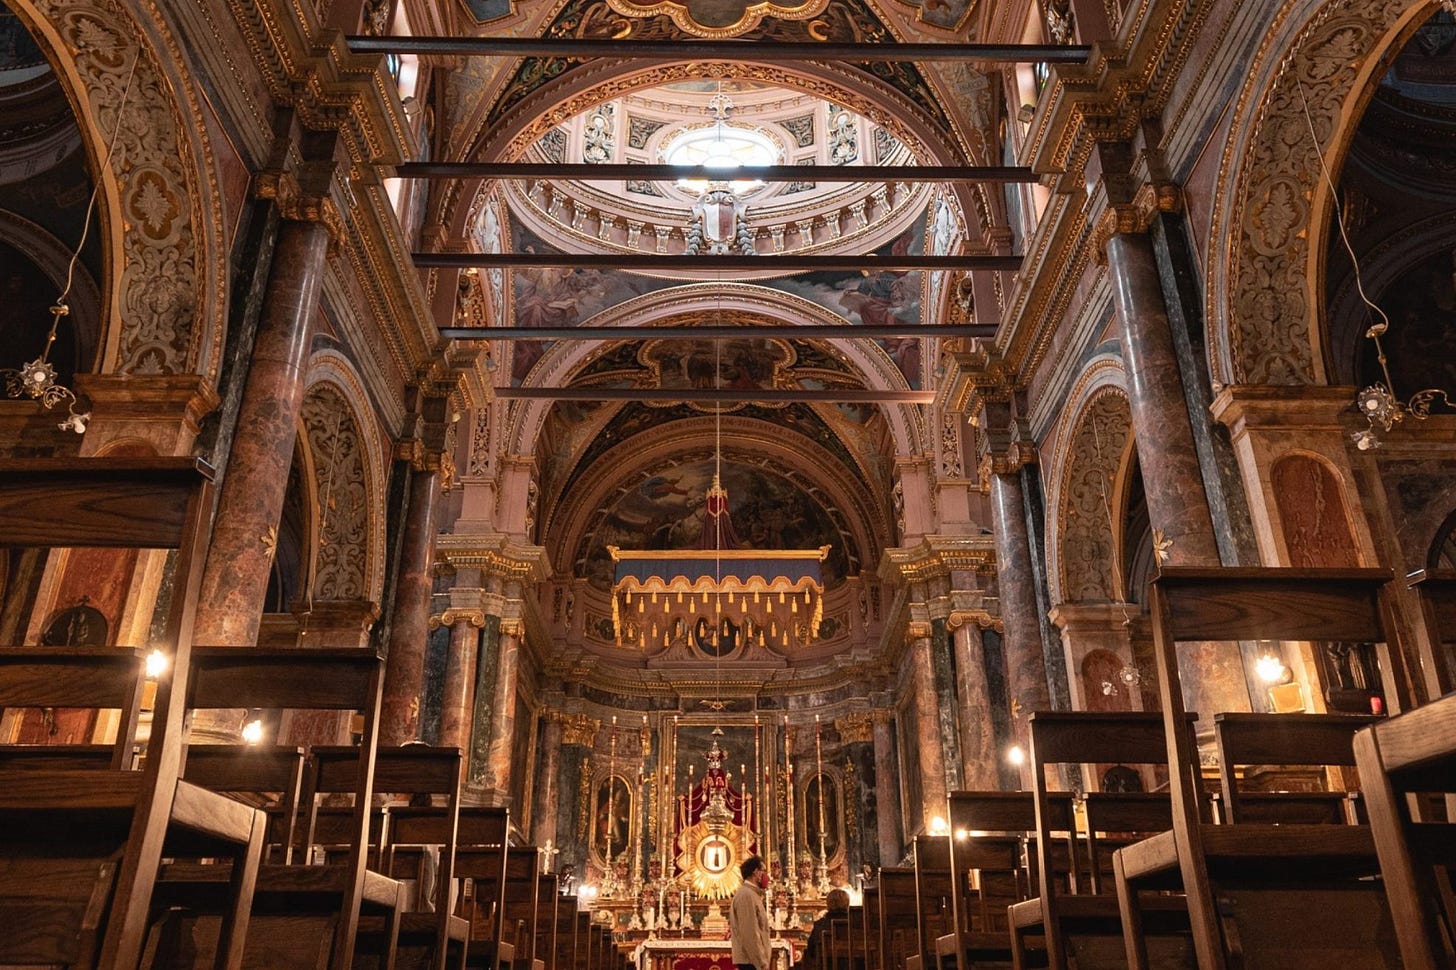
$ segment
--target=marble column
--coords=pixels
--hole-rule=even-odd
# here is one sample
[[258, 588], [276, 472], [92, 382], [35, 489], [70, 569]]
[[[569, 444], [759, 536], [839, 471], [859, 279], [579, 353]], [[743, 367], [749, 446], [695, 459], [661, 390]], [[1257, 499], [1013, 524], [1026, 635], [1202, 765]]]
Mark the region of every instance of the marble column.
[[1218, 565], [1220, 561], [1167, 312], [1151, 242], [1146, 233], [1116, 233], [1108, 241], [1106, 250], [1127, 378], [1132, 422], [1151, 523], [1159, 540], [1159, 563], [1173, 565]]
[[966, 790], [990, 791], [999, 789], [998, 755], [991, 716], [991, 703], [980, 627], [976, 618], [952, 614], [950, 621], [956, 665], [956, 690], [962, 764], [962, 785]]
[[919, 813], [919, 818], [907, 819], [907, 827], [913, 832], [928, 831], [930, 819], [935, 816], [945, 817], [947, 802], [945, 751], [940, 724], [940, 705], [936, 690], [934, 672], [936, 664], [932, 639], [927, 628], [925, 636], [915, 636], [911, 644], [909, 655], [912, 671], [912, 688], [916, 715], [914, 725], [918, 764], [905, 766], [906, 770], [916, 771], [920, 779], [921, 805], [910, 807]]
[[559, 712], [548, 712], [542, 733], [542, 749], [539, 753], [537, 781], [533, 819], [533, 843], [538, 846], [544, 846], [549, 841], [558, 846], [561, 840], [558, 834], [556, 808], [560, 783], [562, 736], [562, 722]]
[[432, 568], [439, 474], [437, 463], [426, 462], [411, 473], [409, 507], [403, 526], [400, 557], [386, 663], [379, 743], [386, 746], [394, 746], [419, 738], [421, 704], [425, 681], [425, 662], [433, 584]]
[[447, 656], [442, 700], [440, 745], [467, 748], [468, 742], [481, 629], [485, 623], [483, 613], [446, 611], [441, 620], [450, 626], [450, 638]]
[[319, 221], [284, 220], [281, 225], [237, 422], [239, 433], [232, 446], [221, 488], [197, 612], [196, 641], [204, 644], [251, 645], [257, 635], [274, 555], [274, 547], [292, 460], [312, 338], [329, 239], [328, 229]]
[[[1032, 566], [1021, 482], [1015, 469], [1004, 472], [998, 469], [991, 475], [991, 496], [997, 559], [999, 606], [1004, 628], [1003, 643], [1014, 738], [1026, 751], [1029, 740], [1026, 717], [1033, 711], [1052, 709], [1034, 588], [1035, 579]], [[1029, 774], [1023, 771], [1023, 783], [1029, 782]]]
[[487, 773], [488, 785], [494, 792], [498, 804], [508, 804], [512, 784], [512, 752], [514, 739], [516, 698], [520, 647], [521, 623], [519, 619], [502, 619], [499, 641], [499, 652], [491, 723]]
[[880, 863], [884, 866], [896, 866], [902, 857], [903, 844], [900, 820], [901, 816], [898, 777], [891, 725], [891, 712], [878, 708], [874, 713], [873, 732], [876, 786], [877, 830]]

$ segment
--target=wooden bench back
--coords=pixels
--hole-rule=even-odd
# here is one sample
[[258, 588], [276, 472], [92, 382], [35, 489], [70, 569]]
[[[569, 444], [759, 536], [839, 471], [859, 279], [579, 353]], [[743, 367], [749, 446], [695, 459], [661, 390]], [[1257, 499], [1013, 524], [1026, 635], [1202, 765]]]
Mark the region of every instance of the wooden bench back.
[[915, 836], [912, 847], [915, 881], [917, 928], [922, 967], [929, 968], [935, 966], [935, 939], [954, 930], [955, 911], [953, 899], [954, 891], [951, 866], [951, 838], [947, 836], [922, 835]]
[[268, 814], [269, 822], [265, 859], [282, 864], [291, 864], [297, 830], [306, 751], [302, 747], [210, 744], [189, 746], [183, 771], [184, 780], [214, 791], [246, 796], [251, 803], [260, 804]]
[[1456, 867], [1456, 817], [1450, 807], [1456, 800], [1456, 693], [1360, 731], [1354, 740], [1357, 767], [1403, 964], [1409, 970], [1448, 970], [1456, 961], [1451, 930], [1452, 888]]
[[880, 962], [881, 970], [904, 970], [905, 962], [909, 957], [920, 952], [918, 909], [914, 868], [881, 867], [876, 883], [878, 906]]
[[[1160, 701], [1169, 730], [1167, 741], [1174, 834], [1195, 946], [1201, 962], [1220, 961], [1227, 945], [1205, 850], [1201, 808], [1202, 776], [1195, 739], [1185, 732], [1170, 729], [1187, 718], [1179, 666], [1178, 643], [1267, 641], [1379, 643], [1386, 706], [1399, 710], [1410, 698], [1388, 572], [1368, 569], [1213, 568], [1165, 567], [1149, 587], [1149, 604]], [[1299, 860], [1270, 859], [1270, 864], [1285, 870]], [[1252, 851], [1244, 866], [1251, 870], [1262, 860]]]
[[1117, 849], [1152, 835], [1170, 830], [1172, 826], [1172, 808], [1170, 796], [1165, 792], [1154, 793], [1140, 792], [1117, 793], [1089, 792], [1084, 797], [1086, 829], [1087, 870], [1091, 893], [1101, 893], [1110, 889], [1112, 872], [1112, 853]]
[[880, 926], [880, 893], [877, 885], [867, 885], [862, 889], [861, 922], [863, 949], [868, 970], [883, 970]]
[[1349, 793], [1342, 791], [1304, 792], [1250, 792], [1239, 784], [1237, 768], [1249, 766], [1354, 766], [1353, 742], [1356, 731], [1380, 719], [1370, 716], [1313, 714], [1260, 714], [1223, 712], [1215, 716], [1215, 737], [1220, 755], [1220, 786], [1225, 822], [1269, 822], [1285, 824], [1344, 823], [1354, 819], [1348, 805]]
[[[69, 458], [0, 461], [0, 548], [116, 548], [174, 550], [172, 592], [160, 629], [148, 642], [167, 662], [157, 684], [145, 763], [115, 788], [130, 806], [125, 835], [103, 867], [108, 873], [103, 899], [94, 900], [90, 885], [79, 905], [107, 912], [104, 927], [78, 917], [59, 936], [49, 937], [37, 914], [26, 934], [45, 946], [21, 953], [29, 945], [13, 932], [0, 947], [0, 964], [19, 954], [23, 962], [62, 963], [95, 960], [102, 965], [136, 965], [145, 940], [149, 906], [185, 748], [183, 695], [172, 687], [189, 681], [194, 620], [214, 501], [211, 468], [196, 458], [121, 459]], [[108, 659], [87, 648], [48, 647], [44, 661], [24, 650], [0, 649], [0, 681], [6, 682], [3, 707], [115, 707], [122, 712], [109, 767], [130, 769], [144, 673], [141, 651], [112, 647]], [[78, 812], [101, 795], [84, 763], [65, 766], [0, 769], [0, 786], [6, 806], [44, 810], [49, 805]], [[89, 826], [85, 818], [74, 816], [71, 824], [85, 832]]]

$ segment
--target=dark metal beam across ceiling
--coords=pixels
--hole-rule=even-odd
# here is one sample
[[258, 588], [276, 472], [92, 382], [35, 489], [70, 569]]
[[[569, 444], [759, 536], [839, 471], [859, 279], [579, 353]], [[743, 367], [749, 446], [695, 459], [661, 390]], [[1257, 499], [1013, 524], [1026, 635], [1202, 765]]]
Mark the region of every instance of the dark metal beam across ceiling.
[[764, 62], [819, 61], [884, 62], [937, 61], [969, 61], [1011, 63], [1085, 63], [1092, 48], [1074, 45], [906, 43], [789, 43], [738, 41], [676, 41], [582, 40], [566, 38], [523, 38], [428, 36], [351, 36], [346, 41], [354, 53], [438, 54], [459, 56], [603, 58], [627, 59]]
[[943, 165], [909, 166], [809, 166], [775, 165], [729, 169], [659, 164], [610, 163], [606, 164], [415, 162], [399, 165], [395, 171], [400, 178], [431, 179], [479, 178], [497, 180], [559, 180], [592, 181], [631, 179], [649, 181], [698, 180], [719, 182], [750, 179], [774, 183], [805, 181], [833, 183], [884, 182], [920, 183], [946, 181], [968, 181], [990, 183], [1035, 183], [1040, 177], [1027, 166], [965, 166]]
[[771, 390], [722, 388], [684, 389], [649, 388], [645, 389], [576, 387], [562, 388], [532, 387], [499, 387], [494, 390], [497, 397], [504, 399], [611, 401], [701, 402], [828, 403], [892, 403], [931, 404], [936, 394], [931, 391], [873, 390], [860, 388]]
[[414, 265], [423, 268], [550, 268], [687, 272], [738, 272], [784, 274], [819, 271], [882, 272], [991, 270], [996, 271], [1020, 271], [1022, 264], [1021, 256], [958, 255], [954, 256], [909, 255], [893, 256], [847, 254], [831, 255], [766, 254], [762, 256], [702, 255], [698, 256], [644, 253], [610, 254], [413, 253]]
[[519, 340], [540, 339], [586, 341], [643, 340], [676, 340], [728, 338], [761, 339], [871, 339], [924, 336], [945, 338], [960, 337], [991, 339], [996, 335], [997, 324], [945, 325], [869, 325], [835, 324], [746, 326], [742, 325], [695, 325], [689, 327], [633, 326], [607, 327], [510, 327], [440, 328], [440, 337], [449, 340]]

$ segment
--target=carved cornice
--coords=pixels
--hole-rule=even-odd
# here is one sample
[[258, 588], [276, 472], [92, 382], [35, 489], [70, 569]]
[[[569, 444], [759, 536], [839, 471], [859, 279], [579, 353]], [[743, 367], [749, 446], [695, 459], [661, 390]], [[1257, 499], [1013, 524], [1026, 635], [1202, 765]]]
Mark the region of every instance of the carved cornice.
[[985, 575], [993, 574], [995, 567], [994, 536], [947, 536], [931, 535], [924, 537], [917, 545], [885, 549], [877, 574], [883, 582], [890, 584], [905, 584], [922, 583], [934, 578], [949, 577], [956, 572], [973, 572]]
[[521, 542], [503, 535], [486, 536], [474, 535], [442, 535], [437, 538], [436, 553], [439, 559], [457, 568], [467, 567], [476, 569], [505, 581], [527, 583], [543, 581], [551, 577], [552, 571], [549, 559], [543, 547]]

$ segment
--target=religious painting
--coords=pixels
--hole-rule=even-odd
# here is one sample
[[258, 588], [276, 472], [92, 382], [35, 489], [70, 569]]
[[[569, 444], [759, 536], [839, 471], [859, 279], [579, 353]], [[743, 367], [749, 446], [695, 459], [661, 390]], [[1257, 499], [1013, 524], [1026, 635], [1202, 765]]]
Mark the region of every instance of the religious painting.
[[41, 644], [47, 646], [103, 646], [107, 644], [108, 622], [104, 614], [87, 603], [87, 598], [83, 596], [80, 603], [62, 611], [49, 622], [41, 636]]
[[479, 23], [483, 23], [499, 19], [508, 15], [512, 12], [512, 0], [462, 0], [464, 5], [474, 19]]
[[[696, 549], [706, 524], [705, 497], [718, 467], [712, 459], [652, 469], [609, 502], [591, 530], [585, 534], [576, 557], [583, 574], [601, 589], [609, 589], [615, 573], [607, 545], [630, 550]], [[822, 569], [826, 588], [837, 586], [849, 572], [849, 552], [854, 540], [838, 526], [839, 510], [822, 505], [822, 496], [811, 496], [801, 486], [769, 469], [730, 459], [721, 464], [721, 481], [728, 494], [729, 511], [741, 548], [813, 550], [825, 545], [832, 547]]]
[[958, 30], [971, 12], [972, 0], [902, 0], [908, 5], [918, 9], [917, 20], [922, 23], [946, 30]]
[[592, 815], [591, 846], [593, 852], [600, 858], [614, 860], [628, 850], [632, 830], [633, 800], [631, 788], [623, 777], [614, 774], [599, 782], [595, 791]]
[[769, 0], [624, 0], [608, 0], [612, 9], [625, 16], [639, 19], [664, 14], [670, 17], [677, 27], [692, 36], [721, 39], [741, 36], [756, 27], [766, 16], [792, 20], [807, 20], [820, 14], [828, 4], [828, 0], [785, 0], [781, 3]]
[[[840, 821], [843, 816], [838, 786], [834, 778], [824, 771], [811, 777], [804, 786], [803, 805], [804, 818], [802, 830], [805, 834], [805, 844], [813, 859], [819, 860], [822, 851], [824, 860], [831, 862], [836, 858], [840, 848]], [[823, 839], [821, 848], [821, 832]]]
[[795, 361], [795, 354], [787, 342], [778, 340], [729, 338], [724, 340], [650, 341], [643, 345], [639, 358], [649, 367], [656, 387], [667, 389], [711, 389], [717, 387], [740, 390], [773, 389], [794, 383], [788, 369]]
[[[917, 271], [846, 272], [840, 271], [822, 271], [765, 281], [764, 285], [811, 301], [857, 325], [918, 325], [922, 323], [922, 289], [924, 273]], [[900, 371], [911, 388], [921, 388], [923, 379], [921, 339], [914, 336], [876, 340]], [[924, 251], [926, 218], [920, 218], [896, 238], [873, 251], [883, 257], [921, 255]]]

